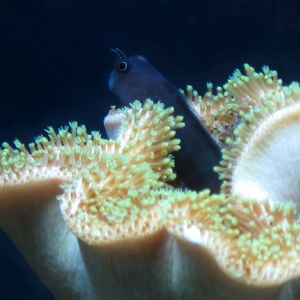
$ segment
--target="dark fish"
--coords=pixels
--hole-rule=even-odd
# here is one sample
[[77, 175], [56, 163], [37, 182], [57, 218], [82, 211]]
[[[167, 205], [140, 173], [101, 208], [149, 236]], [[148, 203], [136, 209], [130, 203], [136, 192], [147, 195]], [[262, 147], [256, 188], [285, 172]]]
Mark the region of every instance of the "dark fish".
[[184, 117], [185, 127], [177, 130], [176, 137], [181, 140], [181, 149], [174, 153], [175, 161], [175, 170], [179, 177], [186, 185], [190, 189], [198, 191], [206, 188], [210, 189], [212, 193], [216, 193], [220, 191], [221, 182], [218, 177], [218, 174], [213, 171], [213, 167], [218, 165], [221, 159], [221, 152], [219, 147], [190, 107], [184, 94], [161, 74], [151, 65], [150, 65], [145, 57], [139, 56], [126, 57], [120, 49], [111, 49], [120, 57], [110, 75], [109, 82], [109, 89], [119, 97], [123, 104], [127, 105], [135, 100], [143, 101], [148, 98], [154, 101], [161, 101], [167, 107], [174, 107], [175, 115], [179, 115]]

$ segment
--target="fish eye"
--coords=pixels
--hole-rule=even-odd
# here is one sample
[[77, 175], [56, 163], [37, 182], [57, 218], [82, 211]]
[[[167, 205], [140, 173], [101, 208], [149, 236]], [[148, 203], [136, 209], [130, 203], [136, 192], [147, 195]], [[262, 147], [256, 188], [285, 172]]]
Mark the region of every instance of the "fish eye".
[[116, 68], [117, 72], [121, 75], [126, 75], [130, 71], [130, 67], [129, 63], [124, 60], [123, 60], [118, 63], [117, 62]]

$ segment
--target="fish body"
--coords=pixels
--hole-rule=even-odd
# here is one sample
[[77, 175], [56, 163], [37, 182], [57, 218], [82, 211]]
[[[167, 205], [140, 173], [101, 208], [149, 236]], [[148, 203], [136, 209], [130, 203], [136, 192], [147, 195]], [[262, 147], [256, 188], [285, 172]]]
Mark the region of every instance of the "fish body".
[[181, 149], [174, 153], [175, 161], [175, 170], [179, 177], [185, 184], [190, 189], [198, 191], [208, 188], [213, 193], [219, 192], [221, 183], [217, 173], [213, 171], [214, 166], [218, 165], [221, 159], [221, 150], [194, 112], [188, 103], [185, 95], [150, 64], [145, 57], [139, 55], [130, 57], [121, 56], [110, 75], [109, 82], [109, 86], [112, 92], [116, 94], [124, 105], [127, 105], [135, 100], [145, 101], [148, 97], [155, 102], [160, 101], [167, 107], [174, 107], [174, 114], [183, 116], [185, 125], [183, 128], [177, 130], [176, 135], [181, 141]]

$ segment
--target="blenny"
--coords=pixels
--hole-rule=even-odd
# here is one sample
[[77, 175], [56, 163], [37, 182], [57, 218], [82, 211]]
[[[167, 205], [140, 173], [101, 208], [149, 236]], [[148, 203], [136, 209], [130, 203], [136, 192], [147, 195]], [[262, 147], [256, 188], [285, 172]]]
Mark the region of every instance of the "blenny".
[[179, 177], [185, 184], [190, 189], [198, 191], [208, 188], [213, 193], [219, 192], [221, 183], [216, 172], [212, 169], [218, 165], [221, 159], [221, 152], [220, 148], [203, 125], [189, 104], [185, 95], [175, 86], [170, 82], [148, 62], [146, 58], [140, 55], [126, 57], [122, 51], [118, 49], [110, 49], [119, 56], [114, 69], [110, 74], [109, 83], [109, 87], [112, 92], [117, 95], [123, 104], [127, 105], [135, 100], [144, 101], [149, 98], [155, 102], [160, 101], [167, 107], [174, 107], [175, 115], [179, 115], [184, 117], [185, 128], [177, 129], [176, 135], [181, 141], [181, 150], [175, 153], [175, 170]]

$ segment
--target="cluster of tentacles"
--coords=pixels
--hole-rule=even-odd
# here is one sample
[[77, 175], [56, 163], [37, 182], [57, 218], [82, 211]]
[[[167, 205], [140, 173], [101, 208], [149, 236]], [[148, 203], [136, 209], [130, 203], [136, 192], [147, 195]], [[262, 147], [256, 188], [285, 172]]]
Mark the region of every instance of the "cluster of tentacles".
[[[0, 224], [12, 237], [23, 252], [27, 253], [17, 230], [9, 230], [10, 224], [2, 214], [7, 214], [6, 203], [11, 198], [21, 198], [27, 190], [54, 180], [60, 185], [61, 190], [53, 192], [58, 200], [60, 211], [70, 231], [79, 239], [79, 243], [98, 248], [129, 243], [138, 245], [159, 243], [151, 240], [158, 232], [165, 232], [179, 244], [179, 248], [183, 253], [191, 251], [190, 260], [197, 261], [210, 256], [211, 268], [219, 273], [220, 280], [207, 283], [213, 287], [208, 291], [202, 282], [206, 274], [193, 270], [191, 275], [200, 276], [190, 281], [196, 286], [187, 291], [180, 284], [175, 288], [161, 287], [171, 292], [169, 296], [157, 291], [158, 299], [178, 299], [196, 299], [232, 299], [244, 290], [246, 299], [276, 299], [274, 295], [280, 297], [279, 287], [300, 277], [300, 224], [297, 213], [300, 202], [300, 144], [299, 139], [300, 117], [300, 89], [297, 82], [285, 87], [277, 77], [277, 73], [264, 67], [262, 73], [256, 73], [252, 67], [245, 65], [246, 75], [237, 70], [223, 88], [217, 88], [217, 95], [213, 96], [212, 85], [208, 85], [209, 90], [202, 99], [191, 87], [187, 87], [187, 95], [191, 105], [214, 138], [222, 146], [223, 159], [215, 169], [224, 181], [221, 194], [211, 196], [208, 189], [199, 193], [190, 191], [174, 189], [166, 183], [174, 179], [172, 152], [180, 149], [180, 141], [174, 138], [176, 129], [184, 126], [181, 118], [172, 116], [173, 110], [147, 100], [143, 105], [136, 101], [130, 108], [112, 109], [105, 123], [111, 140], [104, 140], [98, 132], [87, 133], [85, 127], [70, 122], [70, 129], [62, 127], [57, 134], [51, 127], [47, 131], [49, 138], [40, 135], [34, 144], [29, 145], [30, 150], [17, 141], [14, 148], [5, 143], [0, 153]], [[175, 280], [181, 274], [175, 274], [167, 283], [173, 280], [183, 283], [186, 278]], [[21, 192], [16, 192], [15, 186], [21, 187]], [[256, 289], [264, 289], [261, 296]], [[19, 206], [11, 206], [17, 210]], [[183, 277], [191, 276], [187, 273]]]

